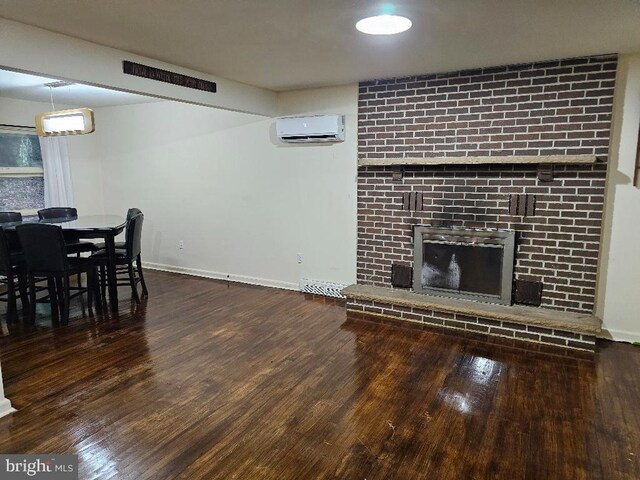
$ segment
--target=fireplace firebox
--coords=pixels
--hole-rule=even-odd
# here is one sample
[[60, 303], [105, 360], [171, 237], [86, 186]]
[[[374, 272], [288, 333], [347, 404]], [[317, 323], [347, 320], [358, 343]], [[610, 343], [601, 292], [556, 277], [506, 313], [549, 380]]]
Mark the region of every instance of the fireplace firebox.
[[515, 232], [503, 230], [486, 230], [460, 229], [426, 226], [414, 226], [414, 267], [413, 290], [419, 293], [511, 305], [515, 244]]

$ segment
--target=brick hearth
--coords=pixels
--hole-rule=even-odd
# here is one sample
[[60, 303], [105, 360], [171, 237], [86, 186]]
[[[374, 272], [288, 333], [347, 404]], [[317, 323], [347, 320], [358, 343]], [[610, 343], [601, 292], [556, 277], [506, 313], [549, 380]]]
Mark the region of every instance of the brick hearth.
[[601, 331], [601, 321], [592, 315], [521, 306], [512, 307], [426, 295], [395, 289], [353, 285], [342, 291], [348, 297], [347, 310], [350, 315], [365, 314], [368, 320], [399, 319], [417, 325], [452, 328], [458, 330], [507, 338], [583, 350], [593, 350], [595, 345], [595, 335]]

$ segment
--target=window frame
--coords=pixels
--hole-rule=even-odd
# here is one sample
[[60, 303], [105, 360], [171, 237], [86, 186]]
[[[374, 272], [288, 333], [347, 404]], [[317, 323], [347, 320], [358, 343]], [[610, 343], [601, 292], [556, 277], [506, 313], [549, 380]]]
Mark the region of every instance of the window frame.
[[[44, 177], [44, 167], [0, 167], [0, 177], [16, 178], [33, 177]], [[0, 133], [37, 135], [35, 127], [19, 126], [0, 125]], [[24, 209], [18, 210], [23, 216], [36, 215], [37, 213], [38, 209]]]

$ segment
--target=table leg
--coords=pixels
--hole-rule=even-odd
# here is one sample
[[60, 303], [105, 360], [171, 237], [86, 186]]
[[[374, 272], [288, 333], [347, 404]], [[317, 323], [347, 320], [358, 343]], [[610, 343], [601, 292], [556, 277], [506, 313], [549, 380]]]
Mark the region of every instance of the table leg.
[[105, 245], [107, 252], [107, 272], [109, 296], [111, 308], [113, 312], [117, 312], [118, 308], [118, 296], [117, 285], [116, 264], [115, 241], [114, 235], [107, 235], [105, 239]]

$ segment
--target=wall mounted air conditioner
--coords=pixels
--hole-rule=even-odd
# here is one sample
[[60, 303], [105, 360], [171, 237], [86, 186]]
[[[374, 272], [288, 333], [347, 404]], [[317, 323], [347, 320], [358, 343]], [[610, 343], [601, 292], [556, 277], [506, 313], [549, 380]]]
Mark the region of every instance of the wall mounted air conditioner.
[[291, 143], [309, 143], [332, 142], [343, 142], [345, 138], [344, 125], [344, 115], [315, 115], [317, 116], [295, 117], [285, 117], [277, 118], [276, 123], [277, 136], [282, 142]]

